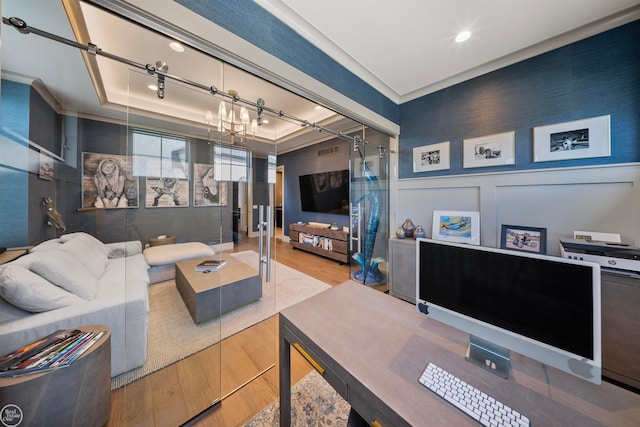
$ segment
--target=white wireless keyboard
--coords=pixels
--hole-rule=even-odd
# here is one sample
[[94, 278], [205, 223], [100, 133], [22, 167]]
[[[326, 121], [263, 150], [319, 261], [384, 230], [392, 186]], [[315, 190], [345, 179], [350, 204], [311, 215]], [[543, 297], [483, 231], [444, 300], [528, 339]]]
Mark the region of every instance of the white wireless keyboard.
[[504, 426], [527, 427], [531, 425], [528, 418], [498, 401], [439, 367], [430, 362], [419, 379], [420, 383], [483, 425], [488, 426]]

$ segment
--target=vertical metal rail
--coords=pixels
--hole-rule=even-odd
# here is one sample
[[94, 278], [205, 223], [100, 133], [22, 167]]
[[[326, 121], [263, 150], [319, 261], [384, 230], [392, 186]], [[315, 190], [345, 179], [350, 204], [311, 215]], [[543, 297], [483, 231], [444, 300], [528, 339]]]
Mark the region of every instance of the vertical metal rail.
[[[271, 224], [271, 214], [269, 206], [259, 205], [259, 220], [258, 224], [259, 234], [259, 276], [263, 278], [263, 266], [266, 265], [266, 282], [270, 282], [271, 258], [271, 239], [272, 235]], [[266, 231], [266, 257], [265, 254], [265, 229]], [[265, 207], [266, 209], [266, 222], [265, 219]]]
[[271, 260], [271, 247], [273, 226], [272, 221], [271, 206], [265, 206], [266, 212], [266, 221], [265, 226], [267, 230], [266, 253], [266, 282], [270, 282]]
[[264, 206], [260, 205], [258, 210], [259, 216], [258, 226], [259, 234], [259, 275], [262, 279], [263, 275], [263, 266], [264, 244], [264, 230], [263, 226], [264, 216], [263, 207]]

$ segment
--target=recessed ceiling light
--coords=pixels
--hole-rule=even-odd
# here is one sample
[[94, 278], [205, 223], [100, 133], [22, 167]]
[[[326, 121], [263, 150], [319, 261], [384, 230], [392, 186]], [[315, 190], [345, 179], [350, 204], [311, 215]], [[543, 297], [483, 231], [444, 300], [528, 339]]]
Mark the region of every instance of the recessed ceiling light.
[[151, 84], [152, 85], [148, 85], [148, 89], [149, 89], [153, 91], [157, 91], [158, 89], [159, 88], [155, 85]]
[[184, 52], [184, 48], [180, 43], [176, 41], [172, 41], [169, 45], [171, 49], [177, 52]]
[[471, 32], [469, 31], [462, 31], [455, 37], [454, 41], [458, 43], [461, 43], [467, 40], [471, 37]]
[[321, 111], [323, 108], [322, 106], [318, 105], [317, 105], [313, 108], [317, 111]]
[[264, 120], [263, 118], [263, 124], [269, 124], [269, 120], [265, 118]]

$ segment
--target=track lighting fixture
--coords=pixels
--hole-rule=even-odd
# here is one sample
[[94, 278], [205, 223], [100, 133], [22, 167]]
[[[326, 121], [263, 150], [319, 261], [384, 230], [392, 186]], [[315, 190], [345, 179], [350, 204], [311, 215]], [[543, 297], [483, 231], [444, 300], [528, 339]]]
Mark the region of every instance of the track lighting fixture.
[[168, 69], [169, 69], [168, 65], [164, 62], [159, 60], [156, 64], [155, 68], [158, 73], [157, 82], [157, 95], [159, 99], [164, 99], [165, 91], [165, 77], [163, 73], [167, 73]]

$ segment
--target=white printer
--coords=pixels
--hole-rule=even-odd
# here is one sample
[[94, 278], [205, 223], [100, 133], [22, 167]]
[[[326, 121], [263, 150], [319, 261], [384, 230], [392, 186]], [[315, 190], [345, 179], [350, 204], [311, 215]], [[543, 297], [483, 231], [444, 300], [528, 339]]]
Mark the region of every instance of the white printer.
[[634, 272], [640, 272], [640, 248], [632, 247], [628, 245], [589, 240], [566, 238], [568, 239], [560, 239], [560, 244], [561, 256], [565, 258], [595, 262], [605, 268], [623, 270]]

